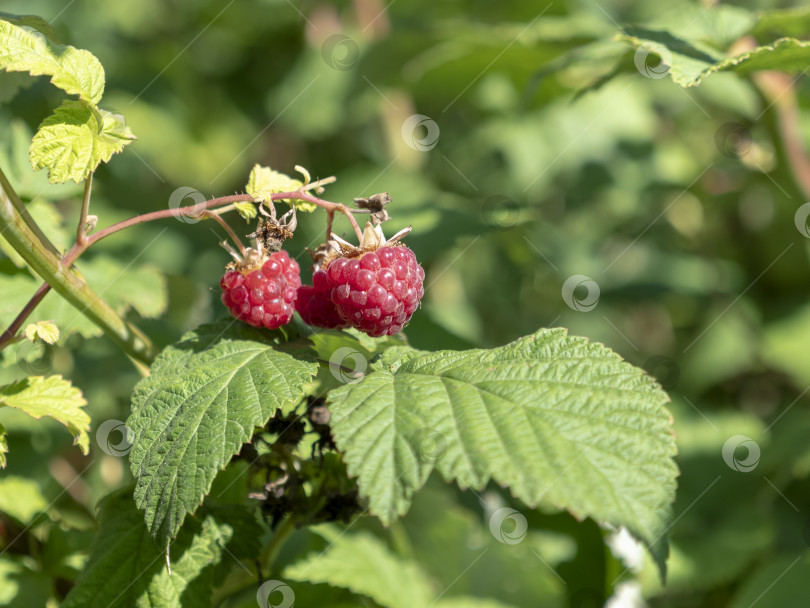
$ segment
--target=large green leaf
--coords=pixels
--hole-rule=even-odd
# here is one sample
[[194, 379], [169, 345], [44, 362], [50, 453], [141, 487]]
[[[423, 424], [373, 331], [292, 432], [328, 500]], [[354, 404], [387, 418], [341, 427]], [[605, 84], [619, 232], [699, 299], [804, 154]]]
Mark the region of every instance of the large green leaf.
[[0, 69], [27, 72], [32, 75], [49, 75], [53, 84], [70, 94], [75, 94], [88, 103], [97, 104], [100, 100], [104, 91], [105, 79], [104, 70], [97, 58], [89, 51], [77, 49], [71, 46], [59, 46], [47, 39], [43, 31], [51, 37], [53, 30], [42, 20], [35, 17], [14, 17], [0, 13]]
[[357, 476], [362, 494], [369, 498], [371, 511], [387, 524], [408, 509], [412, 493], [421, 487], [434, 467], [448, 480], [456, 480], [461, 487], [482, 488], [490, 479], [510, 488], [515, 496], [530, 505], [545, 504], [567, 509], [577, 516], [625, 526], [649, 545], [661, 566], [666, 555], [665, 530], [675, 492], [677, 469], [672, 459], [676, 451], [666, 395], [652, 379], [602, 345], [566, 335], [565, 330], [544, 330], [494, 350], [442, 351], [432, 353], [408, 352], [382, 357], [362, 380], [331, 392], [329, 402], [333, 434], [344, 455], [351, 475]]
[[[143, 522], [142, 514], [135, 508], [130, 490], [124, 490], [108, 496], [101, 502], [99, 515], [100, 527], [87, 564], [63, 604], [63, 608], [98, 606], [107, 607], [168, 608], [209, 605], [212, 586], [218, 580], [217, 572], [225, 550], [232, 553], [240, 547], [246, 547], [257, 553], [258, 548], [253, 540], [262, 532], [257, 522], [247, 526], [244, 516], [231, 521], [224, 511], [207, 512], [189, 520], [171, 550], [171, 574], [167, 571], [165, 553], [155, 544]], [[225, 556], [229, 566], [232, 558]]]
[[178, 531], [186, 514], [194, 511], [210, 488], [217, 471], [225, 466], [252, 435], [255, 427], [264, 425], [277, 409], [288, 411], [297, 403], [311, 385], [318, 368], [307, 350], [301, 349], [292, 354], [292, 345], [283, 343], [279, 332], [271, 333], [257, 330], [233, 320], [202, 326], [162, 352], [153, 365], [150, 376], [135, 386], [132, 399], [132, 413], [126, 424], [136, 435], [130, 457], [132, 471], [137, 481], [135, 499], [138, 506], [145, 510], [145, 520], [152, 534], [165, 545]]
[[32, 141], [29, 152], [32, 165], [36, 171], [48, 167], [49, 181], [53, 183], [62, 183], [72, 179], [77, 183], [83, 180], [98, 167], [101, 162], [108, 162], [112, 155], [122, 151], [135, 137], [120, 114], [116, 114], [95, 108], [81, 101], [65, 100], [53, 113], [42, 122]]
[[701, 42], [688, 40], [666, 30], [659, 30], [642, 27], [628, 27], [623, 34], [617, 35], [616, 39], [627, 43], [636, 48], [636, 65], [642, 71], [647, 67], [647, 56], [657, 56], [662, 63], [661, 67], [652, 67], [653, 77], [659, 77], [667, 71], [674, 82], [684, 87], [696, 86], [712, 72], [731, 71], [743, 74], [759, 70], [778, 70], [797, 74], [804, 70], [810, 62], [810, 43], [791, 38], [782, 38], [771, 43], [734, 56], [726, 56], [715, 49]]
[[49, 377], [37, 376], [29, 377], [4, 386], [0, 386], [0, 407], [5, 406], [16, 408], [37, 419], [47, 416], [65, 425], [74, 437], [74, 444], [78, 444], [84, 454], [89, 453], [89, 443], [90, 417], [83, 408], [87, 403], [80, 390], [74, 387], [59, 375]]

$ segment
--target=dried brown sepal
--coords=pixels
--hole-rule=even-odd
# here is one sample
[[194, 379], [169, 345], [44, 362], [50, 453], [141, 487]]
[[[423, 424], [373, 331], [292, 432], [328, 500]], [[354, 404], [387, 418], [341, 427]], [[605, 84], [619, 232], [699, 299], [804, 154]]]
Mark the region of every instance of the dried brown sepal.
[[355, 204], [362, 209], [367, 209], [371, 212], [370, 217], [375, 224], [380, 224], [391, 219], [385, 207], [390, 203], [392, 199], [389, 193], [379, 193], [367, 198], [354, 198]]
[[386, 240], [380, 225], [374, 225], [369, 220], [366, 224], [360, 244], [355, 246], [333, 232], [328, 242], [318, 248], [326, 246], [326, 252], [319, 262], [324, 269], [333, 260], [341, 257], [350, 258], [359, 257], [368, 252], [377, 250], [381, 247], [397, 247], [402, 245], [399, 241], [412, 231], [410, 226], [397, 232], [394, 236]]
[[322, 243], [313, 250], [306, 247], [307, 252], [313, 260], [312, 270], [316, 271], [324, 266], [324, 261], [328, 255], [329, 247], [328, 243]]

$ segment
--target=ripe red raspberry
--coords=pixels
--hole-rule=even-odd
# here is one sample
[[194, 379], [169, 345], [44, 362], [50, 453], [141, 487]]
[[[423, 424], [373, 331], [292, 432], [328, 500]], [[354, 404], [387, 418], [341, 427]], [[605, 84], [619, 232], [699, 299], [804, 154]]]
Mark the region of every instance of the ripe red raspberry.
[[313, 286], [304, 285], [299, 288], [295, 307], [306, 324], [311, 326], [330, 329], [339, 329], [349, 326], [341, 318], [330, 298], [332, 286], [327, 277], [327, 273], [323, 270], [316, 270], [313, 274]]
[[375, 249], [354, 257], [340, 257], [330, 262], [326, 268], [328, 279], [332, 286], [331, 299], [340, 317], [350, 325], [374, 337], [397, 334], [409, 321], [424, 293], [423, 285], [424, 271], [409, 248], [398, 243], [390, 241]]
[[[228, 270], [219, 282], [223, 291], [221, 299], [233, 316], [254, 326], [275, 329], [289, 322], [292, 317], [298, 289], [301, 285], [298, 263], [289, 257], [286, 251], [280, 250], [266, 257], [260, 254], [245, 256], [247, 261], [253, 259], [252, 263], [243, 265], [237, 264], [235, 269]], [[256, 250], [248, 250], [249, 253], [257, 254]]]

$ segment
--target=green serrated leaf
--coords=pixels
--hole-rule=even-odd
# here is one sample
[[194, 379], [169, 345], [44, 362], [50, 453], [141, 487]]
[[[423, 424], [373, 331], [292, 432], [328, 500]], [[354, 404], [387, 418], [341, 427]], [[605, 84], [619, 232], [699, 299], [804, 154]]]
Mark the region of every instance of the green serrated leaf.
[[252, 202], [237, 202], [233, 204], [235, 208], [242, 218], [248, 221], [254, 218], [258, 215], [258, 210], [256, 205]]
[[69, 46], [58, 46], [45, 37], [52, 35], [53, 30], [39, 18], [26, 17], [16, 18], [12, 21], [0, 14], [0, 70], [29, 72], [32, 76], [45, 75], [51, 76], [51, 82], [68, 93], [77, 95], [87, 103], [95, 105], [100, 101], [104, 90], [105, 76], [102, 65], [92, 53]]
[[355, 534], [342, 534], [330, 527], [322, 526], [314, 530], [330, 543], [325, 551], [317, 552], [286, 568], [282, 577], [289, 580], [316, 583], [326, 583], [332, 586], [346, 588], [355, 593], [367, 596], [384, 608], [411, 608], [431, 605], [433, 595], [428, 579], [417, 565], [397, 557], [377, 538], [366, 532]]
[[[302, 181], [292, 178], [287, 175], [263, 166], [256, 164], [251, 171], [245, 191], [258, 201], [267, 201], [271, 200], [269, 195], [274, 193], [295, 191], [304, 185]], [[305, 201], [295, 200], [286, 202], [294, 203], [297, 211], [312, 212], [318, 207], [314, 204]]]
[[675, 492], [677, 469], [672, 459], [676, 451], [670, 416], [664, 405], [669, 399], [651, 377], [623, 361], [605, 346], [567, 335], [564, 329], [541, 331], [494, 350], [442, 351], [431, 353], [407, 352], [391, 361], [383, 357], [362, 380], [330, 392], [329, 402], [333, 435], [374, 514], [387, 524], [407, 511], [412, 493], [422, 486], [433, 468], [462, 487], [482, 488], [490, 479], [510, 488], [514, 495], [530, 505], [544, 504], [568, 510], [577, 516], [626, 527], [649, 545], [662, 570], [667, 551], [663, 538]]
[[27, 478], [16, 476], [2, 476], [0, 480], [0, 510], [26, 525], [30, 523], [38, 513], [45, 511], [49, 505], [36, 482]]
[[[318, 365], [314, 362], [289, 355], [291, 345], [284, 344], [279, 333], [260, 331], [231, 320], [216, 324], [203, 326], [185, 336], [180, 342], [165, 349], [153, 364], [150, 376], [136, 385], [133, 393], [132, 414], [126, 423], [136, 436], [130, 455], [131, 469], [137, 481], [135, 496], [138, 507], [145, 510], [145, 520], [152, 534], [164, 545], [176, 534], [186, 514], [194, 511], [210, 488], [215, 475], [252, 435], [254, 427], [264, 425], [278, 408], [288, 413], [312, 384]], [[300, 358], [306, 354], [299, 349], [296, 353]]]
[[48, 416], [65, 425], [74, 437], [74, 444], [78, 444], [84, 454], [89, 454], [89, 442], [90, 418], [83, 408], [87, 403], [80, 390], [74, 387], [59, 375], [46, 377], [34, 376], [0, 387], [0, 405], [19, 409], [37, 419]]
[[[802, 72], [810, 62], [810, 43], [790, 38], [784, 38], [741, 54], [728, 57], [709, 46], [700, 42], [684, 40], [667, 31], [636, 27], [628, 27], [625, 34], [618, 34], [615, 39], [629, 44], [637, 49], [635, 56], [636, 68], [656, 79], [668, 73], [674, 82], [684, 87], [698, 86], [709, 74], [724, 71], [732, 71], [743, 74], [759, 70], [777, 70], [790, 73]], [[647, 69], [647, 56], [657, 56], [662, 63], [659, 67]]]
[[119, 152], [136, 137], [125, 124], [121, 115], [95, 109], [80, 101], [67, 100], [42, 122], [32, 141], [29, 152], [31, 163], [35, 170], [48, 168], [50, 183], [62, 183], [72, 179], [77, 183], [83, 180], [103, 162], [108, 162], [112, 155]]
[[164, 551], [154, 543], [132, 499], [131, 490], [124, 490], [105, 497], [100, 504], [99, 511], [100, 529], [90, 552], [90, 558], [81, 575], [63, 603], [63, 608], [102, 606], [109, 608], [171, 608], [182, 605], [193, 606], [210, 605], [211, 589], [221, 576], [217, 572], [226, 549], [232, 553], [245, 543], [255, 548], [249, 537], [259, 537], [261, 530], [256, 523], [247, 528], [220, 516], [224, 513], [220, 509], [216, 515], [208, 512], [196, 518], [190, 518], [171, 548], [171, 575], [167, 572]]

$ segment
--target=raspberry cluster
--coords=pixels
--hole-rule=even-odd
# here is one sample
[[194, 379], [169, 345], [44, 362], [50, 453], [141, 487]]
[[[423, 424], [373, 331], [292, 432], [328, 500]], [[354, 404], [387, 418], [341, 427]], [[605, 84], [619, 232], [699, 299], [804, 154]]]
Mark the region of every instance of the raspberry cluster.
[[301, 285], [299, 264], [290, 258], [286, 251], [282, 250], [273, 253], [258, 265], [229, 270], [219, 282], [223, 292], [221, 298], [223, 303], [233, 316], [254, 326], [275, 329], [289, 322], [292, 317], [298, 290]]
[[409, 322], [424, 294], [423, 282], [425, 275], [413, 252], [399, 241], [411, 231], [405, 228], [386, 241], [379, 223], [389, 218], [383, 208], [391, 197], [378, 195], [376, 199], [357, 199], [358, 205], [363, 202], [373, 214], [360, 237], [360, 245], [353, 245], [331, 232], [329, 240], [312, 253], [315, 264], [312, 285], [301, 285], [299, 265], [281, 247], [285, 239], [291, 237], [296, 225], [295, 208], [277, 220], [274, 207], [262, 214], [270, 219], [260, 219], [257, 231], [248, 236], [255, 239], [255, 248], [240, 246], [239, 252], [224, 244], [234, 259], [221, 279], [222, 301], [233, 316], [254, 326], [275, 329], [289, 322], [296, 309], [307, 324], [328, 329], [339, 329], [351, 326], [373, 337], [397, 334]]

